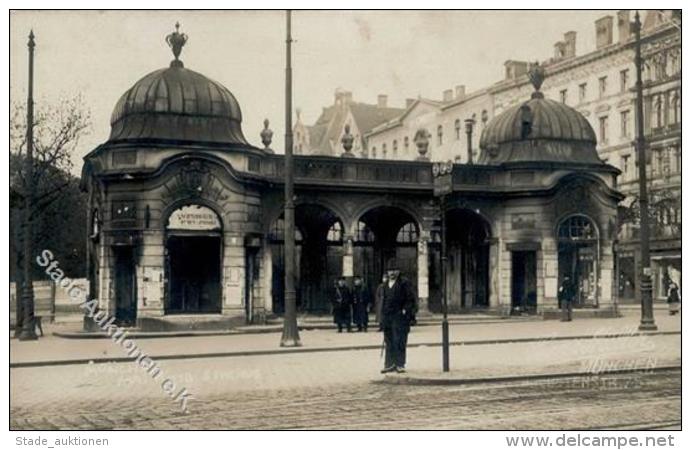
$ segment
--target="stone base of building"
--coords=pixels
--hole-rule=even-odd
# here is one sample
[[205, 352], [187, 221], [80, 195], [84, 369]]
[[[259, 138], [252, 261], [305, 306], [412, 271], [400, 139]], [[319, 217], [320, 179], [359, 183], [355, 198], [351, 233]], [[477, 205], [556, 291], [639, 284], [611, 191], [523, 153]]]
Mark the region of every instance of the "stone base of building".
[[[572, 316], [574, 320], [590, 318], [617, 318], [622, 316], [620, 312], [615, 308], [611, 306], [606, 307], [596, 308], [581, 308], [573, 309], [573, 313]], [[560, 320], [562, 317], [562, 311], [559, 309], [544, 309], [541, 314], [544, 320]]]
[[196, 330], [194, 331], [228, 330], [240, 326], [246, 325], [246, 319], [244, 314], [233, 315], [207, 314], [203, 315], [173, 315], [157, 317], [145, 317], [137, 319], [137, 328], [142, 331], [160, 332], [167, 331], [175, 331]]

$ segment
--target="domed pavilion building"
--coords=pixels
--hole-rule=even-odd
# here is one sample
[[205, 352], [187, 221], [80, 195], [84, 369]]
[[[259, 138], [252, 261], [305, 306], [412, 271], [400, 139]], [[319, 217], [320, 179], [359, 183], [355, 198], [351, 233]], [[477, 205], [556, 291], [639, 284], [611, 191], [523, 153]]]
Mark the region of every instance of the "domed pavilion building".
[[[617, 169], [597, 158], [595, 133], [580, 113], [565, 105], [544, 98], [540, 92], [542, 73], [538, 66], [529, 73], [536, 89], [531, 98], [495, 117], [483, 131], [479, 164], [432, 165], [424, 142], [417, 143], [420, 156], [416, 162], [351, 158], [347, 127], [343, 157], [295, 156], [295, 171], [298, 310], [308, 314], [328, 313], [334, 281], [339, 277], [361, 276], [372, 296], [387, 264], [394, 261], [417, 289], [421, 315], [440, 310], [442, 287], [441, 245], [446, 245], [446, 289], [450, 311], [479, 310], [491, 314], [532, 313], [549, 317], [557, 313], [557, 288], [566, 274], [576, 280], [581, 314], [610, 315], [616, 313], [613, 291], [613, 245], [616, 233], [616, 207], [622, 196], [616, 190]], [[89, 198], [88, 276], [100, 309], [115, 317], [118, 323], [148, 330], [227, 328], [246, 323], [260, 323], [283, 313], [283, 155], [270, 149], [272, 133], [266, 120], [261, 149], [250, 144], [243, 134], [240, 104], [226, 87], [184, 66], [179, 56], [187, 36], [176, 30], [167, 38], [175, 57], [169, 66], [144, 76], [123, 94], [113, 109], [110, 138], [86, 156], [81, 183]], [[440, 172], [446, 172], [447, 194], [439, 197]], [[440, 216], [446, 214], [446, 236], [441, 235]]]

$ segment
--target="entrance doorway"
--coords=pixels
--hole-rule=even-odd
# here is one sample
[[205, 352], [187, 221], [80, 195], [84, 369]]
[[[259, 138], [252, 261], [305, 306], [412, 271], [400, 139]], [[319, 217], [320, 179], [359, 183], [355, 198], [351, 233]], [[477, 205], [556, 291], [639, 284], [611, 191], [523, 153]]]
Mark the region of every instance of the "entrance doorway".
[[166, 314], [201, 313], [221, 313], [220, 276], [221, 258], [221, 241], [220, 236], [196, 236], [170, 235], [167, 242], [169, 283], [166, 310]]
[[116, 323], [121, 326], [134, 326], [136, 319], [137, 307], [135, 277], [135, 269], [134, 252], [133, 247], [129, 246], [113, 247], [115, 262], [115, 315]]
[[512, 312], [525, 313], [535, 313], [537, 309], [537, 276], [536, 251], [514, 251], [512, 254], [512, 282], [511, 286], [512, 298]]
[[560, 225], [558, 231], [558, 257], [559, 285], [561, 285], [565, 276], [569, 276], [578, 289], [573, 303], [573, 307], [598, 307], [598, 291], [598, 236], [596, 227], [590, 219], [584, 216], [576, 215], [565, 219]]

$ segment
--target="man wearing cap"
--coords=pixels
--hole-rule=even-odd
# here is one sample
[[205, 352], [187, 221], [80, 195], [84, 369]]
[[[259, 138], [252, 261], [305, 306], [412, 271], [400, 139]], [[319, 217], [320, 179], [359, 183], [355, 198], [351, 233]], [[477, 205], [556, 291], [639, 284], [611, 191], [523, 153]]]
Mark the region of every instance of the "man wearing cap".
[[382, 321], [384, 332], [384, 341], [386, 348], [385, 365], [381, 373], [395, 372], [400, 373], [405, 372], [407, 339], [416, 302], [416, 298], [411, 285], [409, 281], [400, 275], [400, 270], [394, 265], [390, 265], [387, 270], [388, 279], [383, 288], [382, 315]]

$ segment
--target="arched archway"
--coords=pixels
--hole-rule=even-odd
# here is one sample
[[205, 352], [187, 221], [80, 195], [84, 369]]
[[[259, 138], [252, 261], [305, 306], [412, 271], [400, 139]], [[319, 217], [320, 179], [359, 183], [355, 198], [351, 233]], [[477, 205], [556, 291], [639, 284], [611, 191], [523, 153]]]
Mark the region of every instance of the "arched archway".
[[[297, 205], [295, 210], [296, 268], [296, 293], [298, 310], [307, 313], [324, 314], [330, 312], [330, 297], [335, 280], [342, 274], [343, 258], [343, 238], [344, 226], [340, 217], [331, 210], [322, 205], [305, 203]], [[268, 237], [272, 250], [272, 307], [274, 312], [280, 314], [284, 313], [284, 283], [283, 214], [272, 224]]]
[[476, 212], [466, 208], [454, 208], [446, 211], [446, 233], [447, 267], [446, 290], [450, 309], [484, 308], [489, 306], [489, 255], [491, 228], [486, 219]]
[[599, 253], [599, 232], [597, 226], [588, 216], [578, 214], [565, 217], [561, 220], [557, 228], [558, 254], [558, 264], [559, 286], [563, 281], [565, 276], [569, 276], [577, 288], [577, 294], [574, 301], [573, 307], [598, 307]]
[[168, 314], [221, 313], [221, 271], [223, 251], [222, 230], [222, 222], [215, 210], [205, 205], [196, 203], [184, 203], [171, 208], [165, 222], [165, 269], [167, 283], [164, 310]]
[[412, 285], [417, 289], [417, 248], [420, 232], [419, 224], [410, 213], [401, 208], [394, 206], [374, 206], [361, 214], [357, 222], [353, 251], [354, 267], [354, 275], [362, 277], [372, 296], [380, 283], [388, 263], [392, 263], [398, 266], [401, 270], [402, 275], [409, 279]]

